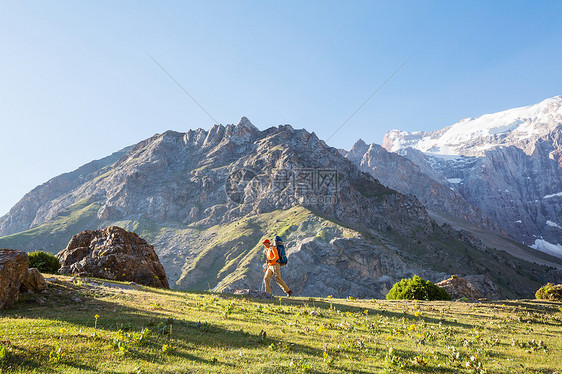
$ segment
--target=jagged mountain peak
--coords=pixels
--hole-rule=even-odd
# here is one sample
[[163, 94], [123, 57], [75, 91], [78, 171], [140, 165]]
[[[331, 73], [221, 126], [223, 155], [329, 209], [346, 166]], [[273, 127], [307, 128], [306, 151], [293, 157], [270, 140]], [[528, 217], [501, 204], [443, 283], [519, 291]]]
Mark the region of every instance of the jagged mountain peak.
[[362, 139], [357, 140], [349, 151], [344, 150], [340, 150], [340, 153], [353, 162], [359, 166], [361, 160], [365, 153], [369, 150], [370, 146], [365, 143]]
[[243, 116], [241, 118], [236, 126], [238, 127], [242, 127], [247, 128], [253, 130], [257, 130], [259, 131], [251, 122], [247, 117]]
[[[77, 182], [72, 189], [65, 189], [62, 194], [57, 191], [47, 194], [49, 198], [39, 203], [30, 200], [23, 203], [21, 222], [15, 227], [12, 217], [8, 215], [0, 219], [0, 233], [4, 235], [38, 226], [56, 217], [74, 204], [86, 199], [98, 205], [97, 217], [102, 220], [146, 217], [151, 219], [168, 220], [185, 223], [203, 220], [208, 223], [219, 223], [233, 220], [243, 210], [245, 214], [293, 206], [300, 201], [292, 198], [285, 202], [278, 200], [272, 188], [270, 179], [264, 179], [260, 193], [271, 197], [269, 207], [260, 202], [241, 207], [230, 201], [225, 193], [224, 185], [230, 173], [237, 169], [245, 168], [254, 170], [257, 175], [264, 175], [269, 178], [273, 170], [313, 170], [323, 168], [341, 173], [347, 177], [340, 182], [345, 190], [338, 196], [354, 199], [353, 194], [364, 194], [362, 188], [372, 188], [372, 193], [389, 194], [396, 192], [379, 185], [375, 180], [364, 177], [334, 149], [328, 146], [313, 132], [284, 125], [260, 131], [244, 116], [236, 126], [215, 124], [208, 131], [200, 128], [182, 133], [169, 130], [139, 143], [112, 165], [105, 165], [84, 178], [84, 183]], [[52, 186], [45, 186], [49, 190], [58, 188], [58, 181], [56, 177]], [[349, 204], [341, 209], [339, 215], [343, 213], [355, 204]], [[418, 209], [423, 210], [419, 202], [412, 202]], [[327, 208], [321, 205], [318, 210]]]
[[368, 145], [359, 139], [350, 151], [343, 154], [362, 170], [371, 174], [385, 185], [402, 193], [415, 195], [424, 205], [431, 215], [443, 217], [453, 217], [460, 218], [471, 225], [495, 232], [501, 232], [497, 223], [484, 216], [481, 210], [471, 205], [456, 192], [451, 189], [450, 184], [445, 178], [435, 177], [436, 171], [430, 176], [426, 174], [427, 167], [422, 168], [407, 158], [395, 153], [389, 152], [380, 145], [373, 143]]
[[361, 146], [366, 145], [365, 141], [361, 138], [359, 138], [354, 144], [354, 146], [357, 145]]
[[354, 144], [352, 147], [352, 151], [354, 149], [359, 151], [360, 150], [366, 149], [369, 147], [365, 142], [363, 139], [359, 138]]

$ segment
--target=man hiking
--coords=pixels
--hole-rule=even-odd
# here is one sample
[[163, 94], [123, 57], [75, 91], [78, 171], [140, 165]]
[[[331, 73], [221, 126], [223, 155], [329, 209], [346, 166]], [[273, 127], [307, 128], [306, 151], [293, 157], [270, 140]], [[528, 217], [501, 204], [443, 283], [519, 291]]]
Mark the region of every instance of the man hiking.
[[288, 296], [291, 296], [292, 292], [281, 278], [280, 271], [279, 255], [277, 248], [271, 245], [270, 241], [267, 239], [262, 242], [266, 248], [265, 250], [267, 261], [267, 266], [264, 277], [265, 289], [267, 293], [271, 294], [271, 277], [274, 276], [277, 283], [283, 290]]

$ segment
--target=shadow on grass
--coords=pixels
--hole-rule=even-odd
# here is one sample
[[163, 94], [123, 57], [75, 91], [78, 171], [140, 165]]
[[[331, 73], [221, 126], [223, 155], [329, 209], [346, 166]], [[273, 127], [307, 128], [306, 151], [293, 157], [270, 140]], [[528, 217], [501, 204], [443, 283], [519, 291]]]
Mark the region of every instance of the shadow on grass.
[[[47, 373], [58, 373], [61, 371], [53, 367], [48, 369], [45, 365], [45, 359], [37, 356], [36, 352], [31, 352], [25, 347], [14, 344], [5, 345], [7, 352], [7, 356], [0, 361], [0, 372], [16, 372], [27, 373], [36, 372], [38, 368]], [[68, 365], [78, 369], [96, 371], [96, 368], [85, 364], [76, 363], [72, 363]]]
[[[281, 304], [285, 306], [306, 306], [312, 309], [318, 309], [326, 311], [332, 309], [337, 310], [343, 313], [349, 312], [354, 313], [364, 313], [366, 310], [369, 317], [374, 315], [382, 317], [397, 318], [397, 319], [404, 318], [413, 322], [423, 320], [428, 323], [447, 325], [465, 328], [472, 328], [473, 325], [453, 321], [449, 320], [425, 316], [417, 317], [412, 313], [401, 312], [375, 309], [370, 307], [362, 306], [352, 306], [338, 303], [333, 301], [331, 302], [312, 298], [308, 300], [298, 299], [287, 297], [282, 297]], [[271, 299], [258, 299], [248, 298], [249, 301], [262, 304], [280, 305], [279, 298]], [[228, 295], [233, 299], [237, 299], [241, 300], [246, 299], [244, 296], [232, 295]], [[329, 318], [327, 315], [325, 318]]]
[[[119, 329], [125, 334], [139, 333], [144, 328], [151, 329], [151, 334], [140, 347], [127, 340], [128, 350], [127, 355], [134, 359], [150, 362], [158, 362], [163, 359], [162, 346], [167, 343], [174, 348], [167, 355], [209, 365], [234, 366], [233, 364], [212, 358], [206, 358], [199, 356], [208, 347], [228, 350], [240, 348], [265, 348], [269, 346], [290, 347], [291, 352], [318, 357], [322, 355], [322, 350], [311, 347], [238, 330], [231, 330], [215, 324], [193, 320], [188, 320], [189, 314], [183, 313], [181, 319], [172, 318], [174, 314], [160, 306], [151, 311], [111, 302], [111, 293], [122, 292], [118, 289], [108, 290], [98, 287], [58, 280], [50, 283], [46, 294], [23, 294], [15, 306], [4, 314], [4, 318], [24, 318], [64, 322], [75, 326], [79, 333], [73, 333], [72, 338], [87, 345], [108, 348], [119, 336]], [[48, 360], [49, 350], [53, 349], [59, 335], [55, 333], [52, 337], [43, 336], [50, 346], [45, 346], [40, 353], [23, 350], [13, 357], [14, 363], [28, 371], [39, 368], [43, 371], [51, 370], [41, 364]], [[65, 361], [60, 363], [81, 370], [98, 370], [97, 367], [88, 366], [80, 356], [74, 353], [75, 357], [67, 356]], [[168, 295], [169, 291], [142, 287], [142, 291]], [[201, 293], [203, 302], [220, 295]], [[115, 294], [123, 300], [136, 296]], [[40, 299], [45, 299], [44, 304], [37, 304]], [[119, 354], [120, 349], [116, 348], [115, 355]], [[202, 313], [217, 313], [203, 310]], [[95, 315], [100, 315], [96, 323]]]
[[501, 302], [507, 306], [511, 306], [521, 308], [525, 308], [525, 311], [533, 312], [538, 313], [553, 313], [558, 312], [560, 307], [562, 307], [562, 302], [559, 302], [547, 300], [506, 300]]

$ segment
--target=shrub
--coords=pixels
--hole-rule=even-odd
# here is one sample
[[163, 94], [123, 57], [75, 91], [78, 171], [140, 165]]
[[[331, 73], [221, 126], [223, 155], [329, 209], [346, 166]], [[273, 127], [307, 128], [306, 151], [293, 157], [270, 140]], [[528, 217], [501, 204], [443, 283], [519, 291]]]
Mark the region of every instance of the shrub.
[[431, 282], [423, 279], [415, 274], [412, 278], [403, 279], [399, 282], [395, 283], [386, 296], [386, 299], [391, 300], [401, 299], [420, 300], [450, 300], [451, 298], [446, 290], [435, 285]]
[[29, 258], [29, 268], [34, 267], [38, 269], [42, 273], [47, 273], [54, 274], [60, 269], [61, 265], [59, 259], [53, 255], [49, 253], [42, 251], [36, 251], [28, 254]]
[[541, 287], [540, 289], [536, 291], [535, 296], [537, 299], [541, 299], [557, 301], [562, 301], [562, 284], [555, 285], [551, 283], [547, 283], [546, 285]]

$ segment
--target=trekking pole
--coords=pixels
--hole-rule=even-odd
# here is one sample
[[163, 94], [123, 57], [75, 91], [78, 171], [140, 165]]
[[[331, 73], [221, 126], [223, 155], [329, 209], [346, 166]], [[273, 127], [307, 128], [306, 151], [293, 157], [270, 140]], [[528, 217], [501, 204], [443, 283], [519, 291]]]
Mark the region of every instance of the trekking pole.
[[[262, 294], [265, 290], [264, 291], [265, 283], [265, 277], [263, 278], [262, 279], [260, 292], [262, 292]], [[264, 272], [265, 274], [265, 271]]]
[[263, 278], [262, 279], [260, 292], [264, 293], [262, 292], [264, 292], [265, 282], [265, 277]]

